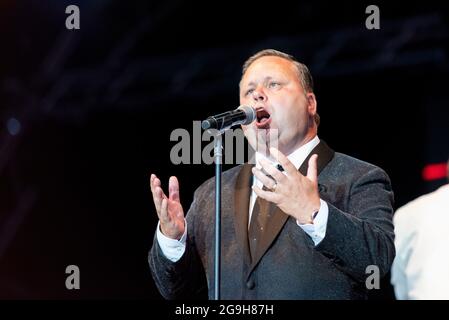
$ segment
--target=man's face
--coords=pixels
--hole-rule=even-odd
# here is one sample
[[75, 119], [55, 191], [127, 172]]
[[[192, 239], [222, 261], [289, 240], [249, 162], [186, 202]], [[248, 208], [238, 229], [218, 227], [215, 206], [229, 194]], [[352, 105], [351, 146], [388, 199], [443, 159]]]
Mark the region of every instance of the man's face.
[[[313, 117], [316, 112], [316, 101], [313, 93], [306, 94], [300, 82], [296, 66], [288, 60], [275, 56], [264, 56], [253, 62], [243, 76], [240, 85], [240, 104], [254, 107], [257, 112], [257, 119], [251, 124], [242, 127], [249, 142], [253, 148], [260, 151], [272, 146], [277, 147], [282, 152], [287, 155], [316, 136], [316, 128]], [[277, 135], [277, 141], [273, 141], [273, 134]]]

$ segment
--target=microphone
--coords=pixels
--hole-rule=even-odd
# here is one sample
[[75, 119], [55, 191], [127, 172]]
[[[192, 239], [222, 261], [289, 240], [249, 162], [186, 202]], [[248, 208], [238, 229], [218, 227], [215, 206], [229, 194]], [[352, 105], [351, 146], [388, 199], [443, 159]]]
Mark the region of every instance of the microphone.
[[241, 124], [246, 125], [252, 123], [256, 118], [256, 112], [254, 108], [248, 106], [241, 105], [237, 109], [230, 111], [225, 112], [217, 115], [211, 116], [204, 120], [201, 125], [203, 130], [212, 129], [216, 129], [222, 131], [226, 130], [235, 125]]

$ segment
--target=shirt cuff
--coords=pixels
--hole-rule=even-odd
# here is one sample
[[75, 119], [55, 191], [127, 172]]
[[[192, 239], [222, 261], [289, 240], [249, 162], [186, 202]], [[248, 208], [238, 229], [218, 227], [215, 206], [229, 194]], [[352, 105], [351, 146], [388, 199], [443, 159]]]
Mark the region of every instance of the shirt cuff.
[[160, 247], [162, 251], [166, 258], [173, 262], [177, 262], [181, 258], [185, 251], [187, 234], [187, 223], [185, 219], [185, 230], [180, 240], [173, 239], [166, 236], [160, 231], [160, 222], [158, 222], [157, 229], [157, 240]]
[[320, 208], [318, 212], [313, 221], [313, 224], [301, 224], [297, 221], [298, 226], [302, 228], [312, 239], [316, 247], [324, 238], [326, 233], [329, 209], [326, 202], [320, 199]]

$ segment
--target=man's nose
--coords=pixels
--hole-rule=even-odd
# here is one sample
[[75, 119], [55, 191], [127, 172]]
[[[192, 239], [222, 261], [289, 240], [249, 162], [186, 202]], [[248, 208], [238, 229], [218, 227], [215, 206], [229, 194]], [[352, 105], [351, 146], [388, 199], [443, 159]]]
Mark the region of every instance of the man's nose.
[[255, 101], [265, 101], [267, 98], [265, 94], [261, 88], [256, 88], [253, 92], [252, 96]]

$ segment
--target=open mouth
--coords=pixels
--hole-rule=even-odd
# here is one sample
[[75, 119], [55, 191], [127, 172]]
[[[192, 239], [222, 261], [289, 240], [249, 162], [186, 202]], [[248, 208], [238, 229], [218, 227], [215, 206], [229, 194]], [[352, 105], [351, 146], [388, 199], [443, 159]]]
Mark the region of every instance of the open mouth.
[[257, 118], [256, 123], [256, 127], [260, 129], [268, 129], [271, 122], [271, 118], [269, 113], [263, 108], [257, 110], [256, 114]]

